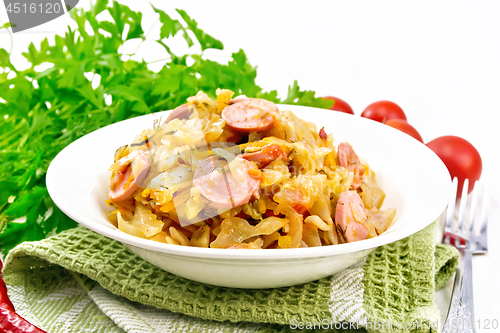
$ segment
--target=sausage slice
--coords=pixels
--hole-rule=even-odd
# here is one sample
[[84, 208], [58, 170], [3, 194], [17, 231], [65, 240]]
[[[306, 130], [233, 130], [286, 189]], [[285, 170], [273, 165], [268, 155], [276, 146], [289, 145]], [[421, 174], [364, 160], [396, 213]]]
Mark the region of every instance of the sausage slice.
[[230, 101], [231, 105], [227, 106], [222, 112], [221, 116], [225, 121], [227, 126], [236, 131], [243, 132], [260, 132], [268, 130], [272, 128], [274, 124], [274, 119], [273, 114], [279, 112], [277, 106], [272, 102], [263, 99], [253, 98], [243, 98]]
[[354, 191], [344, 191], [341, 195], [336, 206], [335, 221], [341, 228], [344, 232], [346, 242], [352, 242], [366, 239], [369, 233], [367, 228], [362, 224], [355, 221], [354, 214], [366, 221], [367, 217], [364, 205], [359, 195]]
[[167, 123], [172, 120], [175, 119], [181, 119], [179, 120], [187, 119], [190, 115], [194, 109], [196, 107], [192, 106], [191, 108], [187, 105], [189, 104], [184, 104], [177, 107], [169, 113], [168, 117], [166, 118], [165, 123]]
[[193, 181], [194, 185], [206, 199], [210, 201], [212, 205], [218, 208], [230, 208], [239, 206], [249, 202], [253, 194], [258, 195], [260, 180], [249, 176], [248, 171], [256, 168], [253, 163], [238, 157], [230, 163], [236, 163], [237, 170], [234, 175], [226, 160], [216, 156], [211, 156], [200, 163], [195, 173]]
[[[142, 151], [138, 151], [137, 156], [129, 163], [125, 163], [122, 169], [116, 172], [112, 180], [111, 189], [109, 193], [109, 199], [113, 202], [119, 202], [128, 198], [132, 195], [149, 172], [150, 166], [148, 153]], [[126, 156], [122, 158], [125, 159], [130, 158], [130, 156]]]
[[286, 154], [280, 146], [276, 144], [265, 145], [259, 152], [242, 154], [241, 157], [249, 161], [255, 162], [259, 167], [259, 168], [263, 168], [273, 161], [276, 160], [281, 159], [286, 157]]
[[362, 165], [358, 156], [355, 152], [350, 144], [344, 142], [339, 144], [338, 149], [338, 156], [339, 162], [341, 166], [348, 169], [348, 170], [353, 172], [354, 176], [352, 185], [355, 190], [362, 184], [362, 179], [364, 171]]

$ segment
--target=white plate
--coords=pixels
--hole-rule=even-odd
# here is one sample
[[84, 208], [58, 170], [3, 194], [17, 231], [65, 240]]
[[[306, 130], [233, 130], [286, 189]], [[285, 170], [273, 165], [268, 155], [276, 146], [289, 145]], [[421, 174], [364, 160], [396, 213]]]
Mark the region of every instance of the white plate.
[[338, 142], [346, 141], [351, 144], [359, 156], [365, 158], [377, 175], [377, 181], [387, 194], [383, 208], [397, 208], [396, 222], [383, 234], [375, 238], [347, 244], [311, 248], [250, 250], [197, 248], [165, 244], [134, 237], [118, 230], [108, 222], [103, 212], [109, 210], [104, 201], [107, 197], [110, 174], [109, 167], [113, 162], [114, 153], [117, 148], [132, 141], [134, 136], [146, 128], [151, 128], [155, 119], [161, 116], [164, 120], [168, 111], [123, 121], [95, 131], [73, 142], [55, 157], [48, 170], [46, 180], [49, 193], [57, 206], [67, 215], [82, 225], [101, 234], [124, 243], [132, 251], [144, 259], [167, 271], [192, 280], [220, 286], [242, 288], [266, 288], [286, 286], [312, 281], [335, 273], [355, 263], [376, 247], [404, 238], [422, 229], [438, 218], [446, 206], [451, 188], [450, 176], [445, 166], [437, 156], [424, 145], [407, 135], [390, 127], [368, 119], [328, 110], [297, 106], [279, 105], [280, 110], [291, 110], [299, 117], [316, 123], [319, 129], [324, 126], [327, 133], [332, 133]]

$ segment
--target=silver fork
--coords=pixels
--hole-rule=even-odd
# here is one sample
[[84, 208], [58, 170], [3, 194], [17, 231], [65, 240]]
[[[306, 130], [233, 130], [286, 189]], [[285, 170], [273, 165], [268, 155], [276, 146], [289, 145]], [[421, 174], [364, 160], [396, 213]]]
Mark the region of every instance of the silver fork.
[[[489, 191], [485, 190], [482, 200], [482, 205], [481, 212], [479, 215], [478, 205], [480, 190], [479, 182], [475, 183], [470, 206], [468, 225], [464, 223], [466, 215], [467, 201], [467, 195], [469, 183], [468, 178], [464, 182], [458, 214], [458, 219], [455, 219], [455, 205], [457, 201], [457, 189], [458, 181], [456, 177], [453, 181], [453, 189], [447, 209], [445, 232], [443, 238], [443, 243], [451, 244], [459, 250], [460, 254], [459, 266], [456, 272], [452, 295], [452, 299], [446, 322], [445, 321], [443, 332], [476, 332], [474, 312], [472, 276], [472, 253], [487, 253], [487, 221], [489, 212], [490, 200]], [[478, 235], [478, 226], [480, 230]]]

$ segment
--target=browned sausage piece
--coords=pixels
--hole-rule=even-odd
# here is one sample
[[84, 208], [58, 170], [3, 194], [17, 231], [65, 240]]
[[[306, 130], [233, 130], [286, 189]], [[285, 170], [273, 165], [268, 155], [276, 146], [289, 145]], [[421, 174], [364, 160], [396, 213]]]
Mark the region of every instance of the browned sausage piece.
[[226, 121], [226, 125], [234, 130], [242, 132], [260, 132], [268, 130], [272, 128], [274, 124], [274, 114], [279, 112], [277, 106], [271, 102], [263, 99], [251, 98], [243, 98], [241, 99], [236, 99], [231, 101], [232, 104], [226, 107], [222, 112], [221, 116]]
[[194, 109], [194, 105], [190, 108], [188, 104], [184, 104], [177, 107], [169, 113], [167, 119], [165, 120], [165, 124], [174, 119], [181, 119], [179, 120], [187, 119], [190, 115]]
[[352, 185], [355, 190], [362, 184], [362, 178], [364, 171], [362, 165], [358, 156], [355, 152], [350, 144], [344, 142], [339, 144], [338, 149], [338, 156], [339, 162], [341, 166], [348, 169], [348, 170], [353, 172], [354, 176]]
[[[149, 157], [148, 153], [142, 151], [138, 151], [137, 155], [131, 163], [124, 164], [124, 167], [116, 173], [112, 180], [112, 188], [109, 193], [109, 199], [113, 202], [120, 202], [130, 197], [148, 173], [150, 168]], [[132, 174], [133, 165], [131, 165], [136, 163], [140, 167], [137, 175]], [[126, 156], [122, 159], [126, 159], [130, 156]]]
[[366, 220], [367, 218], [363, 203], [359, 195], [354, 191], [346, 191], [341, 194], [336, 207], [335, 221], [342, 229], [344, 232], [346, 242], [352, 242], [366, 239], [369, 233], [367, 228], [362, 224], [355, 221], [354, 214]]
[[273, 161], [279, 159], [286, 158], [286, 154], [280, 146], [276, 144], [271, 144], [263, 147], [263, 149], [257, 152], [252, 153], [248, 153], [241, 155], [242, 158], [251, 161], [255, 162], [259, 167], [259, 168], [263, 168]]
[[211, 156], [200, 163], [194, 175], [193, 183], [204, 197], [211, 202], [212, 205], [219, 208], [230, 208], [239, 206], [249, 202], [252, 196], [258, 194], [260, 183], [260, 179], [255, 179], [249, 176], [248, 171], [256, 168], [254, 164], [237, 156], [232, 163], [237, 163], [237, 166], [239, 174], [233, 175], [226, 160], [216, 156]]

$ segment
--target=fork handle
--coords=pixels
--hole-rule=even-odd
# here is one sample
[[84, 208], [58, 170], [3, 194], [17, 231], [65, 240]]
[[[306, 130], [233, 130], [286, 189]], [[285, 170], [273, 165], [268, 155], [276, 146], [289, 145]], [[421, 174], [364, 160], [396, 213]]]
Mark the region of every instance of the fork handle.
[[469, 249], [460, 249], [460, 261], [459, 268], [456, 272], [455, 281], [452, 296], [452, 300], [449, 311], [448, 317], [445, 323], [443, 332], [447, 333], [450, 332], [476, 332], [475, 323], [473, 297], [472, 270], [472, 251]]

